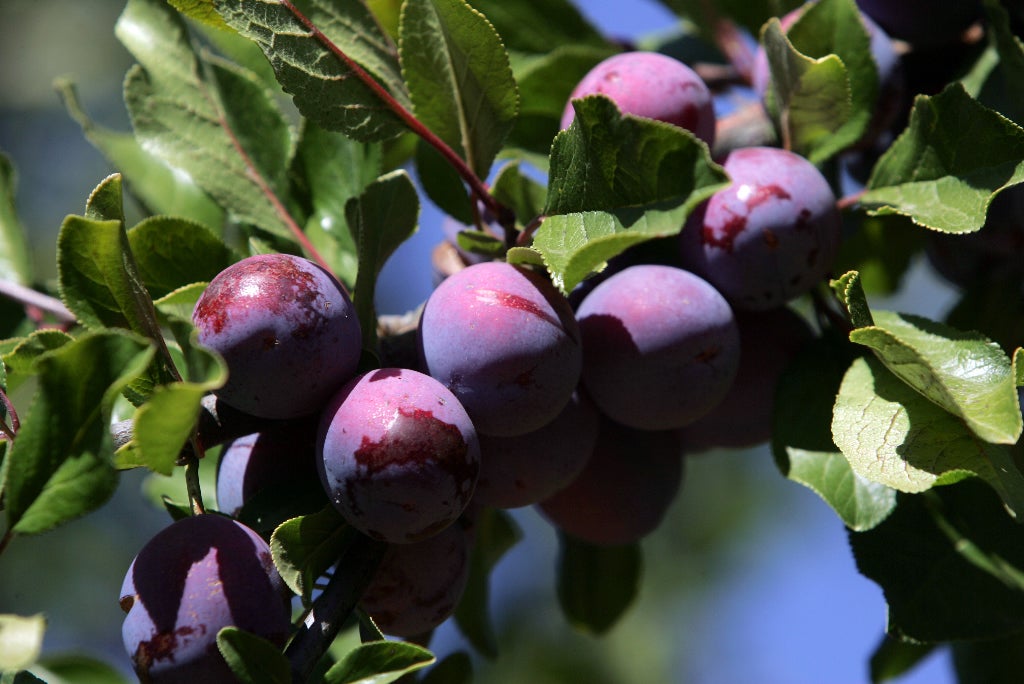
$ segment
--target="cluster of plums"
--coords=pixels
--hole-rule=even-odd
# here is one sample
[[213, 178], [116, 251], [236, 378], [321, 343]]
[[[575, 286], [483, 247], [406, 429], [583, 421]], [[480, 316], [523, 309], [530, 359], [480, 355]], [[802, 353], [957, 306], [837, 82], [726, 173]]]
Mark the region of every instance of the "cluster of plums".
[[[268, 429], [235, 440], [222, 448], [217, 487], [219, 513], [194, 516], [174, 523], [149, 542], [130, 568], [122, 590], [125, 644], [144, 682], [230, 682], [214, 640], [221, 627], [235, 625], [283, 646], [290, 629], [289, 597], [263, 537], [234, 519], [255, 496], [300, 480], [318, 480], [326, 497], [353, 528], [390, 546], [360, 605], [386, 633], [409, 638], [427, 632], [452, 614], [466, 583], [474, 514], [483, 507], [513, 508], [533, 505], [562, 532], [593, 544], [631, 544], [658, 527], [681, 485], [684, 452], [753, 445], [770, 437], [773, 388], [788, 363], [813, 336], [810, 326], [786, 304], [820, 284], [829, 273], [840, 241], [840, 219], [832, 189], [813, 164], [777, 147], [735, 149], [721, 161], [732, 182], [692, 214], [669, 258], [653, 264], [629, 250], [566, 298], [543, 272], [498, 261], [479, 261], [448, 275], [428, 298], [418, 324], [418, 367], [386, 367], [360, 372], [363, 335], [347, 291], [330, 273], [304, 258], [283, 254], [252, 255], [214, 277], [193, 312], [199, 342], [223, 356], [230, 373], [217, 398], [237, 410], [267, 420]], [[626, 113], [684, 127], [709, 146], [714, 143], [716, 120], [708, 87], [688, 66], [658, 53], [628, 52], [602, 62], [579, 84], [571, 99], [604, 94]], [[867, 23], [880, 71], [891, 67], [881, 28]], [[572, 126], [574, 110], [567, 104], [562, 127]]]

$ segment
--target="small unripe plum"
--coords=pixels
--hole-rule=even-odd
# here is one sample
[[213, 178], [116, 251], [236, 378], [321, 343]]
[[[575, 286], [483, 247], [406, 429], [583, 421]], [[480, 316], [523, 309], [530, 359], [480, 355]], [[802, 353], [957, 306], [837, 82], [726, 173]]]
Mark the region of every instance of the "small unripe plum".
[[739, 338], [732, 310], [724, 298], [705, 280], [687, 271], [670, 266], [640, 265], [627, 268], [599, 284], [582, 302], [577, 312], [584, 345], [583, 385], [601, 412], [618, 422], [638, 429], [659, 430], [680, 428], [707, 413], [727, 394], [739, 364]]
[[155, 535], [142, 549], [129, 568], [120, 593], [120, 604], [126, 613], [122, 631], [125, 646], [139, 680], [156, 684], [221, 684], [235, 679], [215, 644], [218, 631], [225, 627], [238, 627], [282, 647], [291, 629], [285, 586], [273, 564], [269, 547], [257, 534], [240, 523], [216, 514], [205, 514], [179, 520]]
[[582, 358], [578, 326], [567, 300], [557, 291], [548, 278], [529, 269], [500, 262], [488, 262], [470, 266], [446, 278], [429, 297], [422, 313], [418, 334], [423, 367], [460, 399], [480, 434], [511, 436], [534, 431], [554, 419], [567, 403], [578, 383]]
[[538, 505], [539, 511], [556, 527], [577, 538], [597, 545], [616, 545], [636, 542], [654, 531], [661, 523], [669, 507], [676, 497], [682, 481], [684, 459], [677, 431], [640, 431], [620, 425], [602, 418], [597, 444], [584, 470], [572, 483]]
[[606, 59], [594, 67], [573, 90], [562, 116], [561, 129], [569, 128], [576, 115], [571, 100], [599, 94], [609, 97], [623, 113], [663, 121], [690, 131], [710, 146], [714, 141], [716, 120], [710, 91], [698, 74], [685, 64], [667, 55], [651, 52], [636, 51], [622, 53]]
[[438, 533], [457, 519], [472, 497], [479, 471], [480, 449], [475, 427], [457, 398], [439, 382], [424, 374], [407, 369], [387, 368], [360, 375], [342, 388], [325, 408], [319, 428], [317, 464], [323, 484], [334, 506], [354, 528], [369, 536], [390, 543], [414, 543]]
[[737, 308], [756, 310], [776, 308], [811, 289], [825, 278], [832, 266], [840, 238], [841, 221], [834, 195], [827, 181], [814, 165], [799, 155], [778, 148], [752, 147], [732, 151], [725, 160], [724, 167], [732, 181], [728, 187], [717, 192], [695, 212], [680, 235], [682, 264], [705, 278]]
[[282, 420], [318, 412], [329, 397], [355, 374], [361, 353], [361, 332], [354, 308], [343, 286], [329, 272], [303, 258], [285, 254], [264, 254], [246, 258], [225, 269], [212, 280], [197, 303], [192, 316], [200, 344], [223, 355], [229, 369], [228, 382], [215, 393], [232, 407], [259, 417]]
[[595, 445], [598, 429], [598, 412], [584, 393], [577, 392], [563, 410], [552, 422], [533, 432], [513, 437], [480, 436], [481, 452], [481, 468], [474, 501], [482, 505], [499, 508], [516, 508], [536, 503], [550, 496], [571, 482], [586, 464]]
[[740, 337], [740, 362], [736, 378], [725, 397], [710, 413], [681, 430], [682, 440], [688, 452], [701, 451], [712, 448], [741, 448], [750, 447], [765, 441], [771, 436], [774, 406], [775, 391], [782, 375], [804, 346], [813, 339], [813, 332], [804, 318], [787, 306], [763, 312], [737, 312], [736, 316]]
[[373, 579], [361, 597], [360, 605], [384, 634], [406, 638], [422, 635], [437, 627], [452, 615], [465, 589], [469, 573], [470, 537], [458, 523], [427, 539], [411, 544], [393, 544], [387, 550]]

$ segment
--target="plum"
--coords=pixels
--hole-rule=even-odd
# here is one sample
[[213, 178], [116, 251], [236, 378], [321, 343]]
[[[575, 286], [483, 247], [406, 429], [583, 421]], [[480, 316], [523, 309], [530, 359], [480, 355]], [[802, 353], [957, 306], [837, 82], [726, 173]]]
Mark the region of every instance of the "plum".
[[512, 436], [536, 430], [554, 419], [568, 402], [578, 383], [582, 359], [578, 326], [567, 300], [558, 292], [547, 277], [529, 269], [500, 262], [487, 262], [467, 267], [444, 280], [429, 297], [423, 310], [418, 332], [422, 367], [459, 398], [480, 434]]
[[637, 429], [658, 430], [680, 428], [707, 413], [726, 395], [739, 365], [739, 337], [733, 313], [725, 299], [705, 280], [683, 269], [661, 265], [636, 265], [609, 277], [584, 298], [577, 312], [585, 351], [581, 382], [602, 413], [616, 421]]
[[596, 447], [582, 473], [570, 484], [538, 505], [538, 509], [555, 527], [577, 538], [597, 545], [619, 545], [639, 541], [657, 528], [677, 495], [682, 481], [684, 460], [681, 443], [676, 431], [645, 431], [633, 429], [602, 418]]
[[217, 396], [238, 410], [267, 419], [288, 419], [317, 412], [332, 394], [355, 374], [361, 353], [361, 329], [351, 301], [342, 284], [323, 268], [303, 258], [285, 254], [265, 254], [248, 257], [228, 267], [212, 280], [195, 306], [193, 317], [200, 344], [219, 353], [227, 363], [229, 374], [226, 384], [216, 391]]
[[231, 625], [283, 646], [290, 629], [286, 587], [273, 564], [269, 547], [255, 532], [236, 521], [214, 513], [180, 519], [154, 536], [133, 560], [120, 591], [120, 604], [127, 614], [122, 629], [124, 644], [140, 681], [156, 684], [216, 684], [235, 680], [215, 643], [218, 631]]
[[453, 613], [466, 586], [469, 572], [470, 536], [456, 523], [426, 540], [408, 544], [394, 544], [388, 548], [374, 577], [360, 599], [360, 607], [371, 616], [378, 627], [385, 634], [406, 638], [420, 636], [440, 625]]
[[749, 310], [765, 310], [778, 307], [807, 292], [825, 278], [832, 266], [840, 239], [841, 219], [832, 190], [824, 177], [812, 163], [795, 153], [773, 147], [751, 147], [734, 150], [725, 158], [724, 167], [732, 181], [728, 187], [717, 192], [695, 212], [680, 235], [680, 251], [683, 265], [706, 279], [736, 307]]
[[334, 506], [353, 527], [366, 535], [390, 543], [415, 543], [438, 533], [457, 519], [472, 497], [479, 471], [480, 449], [475, 427], [457, 398], [438, 381], [417, 371], [387, 367], [360, 375], [341, 389], [329, 403], [322, 416], [317, 439], [317, 465], [323, 485]]
[[688, 130], [710, 146], [714, 141], [716, 122], [711, 94], [703, 79], [687, 65], [669, 56], [654, 52], [634, 51], [619, 54], [603, 60], [587, 73], [572, 92], [562, 116], [561, 129], [568, 129], [575, 117], [572, 100], [599, 94], [609, 97], [623, 113], [663, 121]]
[[533, 432], [513, 437], [480, 436], [481, 452], [481, 468], [474, 501], [482, 505], [499, 508], [516, 508], [536, 503], [548, 497], [571, 482], [586, 464], [595, 445], [598, 429], [598, 412], [584, 393], [577, 391], [563, 410], [552, 422]]

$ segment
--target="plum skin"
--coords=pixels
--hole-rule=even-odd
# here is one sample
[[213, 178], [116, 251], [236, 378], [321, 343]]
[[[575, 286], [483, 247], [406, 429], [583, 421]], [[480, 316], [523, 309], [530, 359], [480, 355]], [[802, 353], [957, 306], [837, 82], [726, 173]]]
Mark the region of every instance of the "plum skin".
[[470, 566], [470, 537], [458, 523], [429, 538], [412, 544], [393, 544], [388, 548], [373, 578], [360, 599], [360, 607], [368, 613], [382, 632], [389, 635], [406, 638], [422, 635], [437, 627], [453, 614], [467, 584]]
[[497, 436], [512, 436], [533, 431], [552, 421], [568, 402], [578, 383], [582, 359], [578, 325], [570, 305], [545, 276], [525, 268], [501, 262], [487, 262], [467, 267], [444, 280], [428, 298], [421, 317], [418, 336], [422, 367], [460, 399], [479, 433]]
[[217, 648], [216, 637], [221, 628], [232, 626], [251, 632], [282, 647], [290, 631], [286, 588], [272, 561], [270, 548], [255, 532], [234, 520], [215, 514], [205, 514], [176, 521], [153, 537], [136, 556], [127, 573], [120, 592], [120, 604], [127, 614], [121, 629], [125, 646], [141, 681], [157, 684], [214, 684], [234, 679]]
[[620, 545], [636, 542], [657, 529], [677, 495], [682, 483], [684, 466], [682, 447], [677, 431], [647, 431], [633, 429], [602, 418], [597, 444], [585, 468], [572, 483], [537, 505], [537, 510], [558, 529], [574, 537], [596, 545]]
[[622, 424], [644, 430], [676, 429], [692, 422], [708, 412], [726, 395], [739, 364], [739, 338], [733, 312], [724, 298], [708, 282], [683, 269], [659, 265], [639, 265], [627, 268], [599, 284], [581, 303], [577, 313], [584, 342], [582, 384], [603, 414]]
[[602, 61], [586, 74], [572, 92], [561, 119], [561, 129], [568, 129], [575, 117], [572, 100], [598, 94], [608, 96], [623, 113], [662, 121], [690, 131], [710, 146], [714, 143], [716, 121], [710, 91], [700, 76], [684, 63], [663, 54], [643, 51], [631, 51], [612, 56]]
[[415, 543], [436, 534], [456, 520], [472, 497], [479, 471], [480, 449], [474, 425], [456, 397], [432, 377], [409, 369], [386, 368], [359, 375], [339, 391], [324, 410], [318, 431], [316, 463], [322, 482], [333, 505], [354, 528], [371, 537], [390, 543]]
[[727, 156], [723, 165], [732, 180], [730, 186], [717, 192], [695, 212], [680, 235], [680, 247], [683, 266], [704, 277], [736, 307], [749, 310], [765, 310], [778, 307], [810, 290], [826, 276], [832, 266], [840, 239], [841, 221], [834, 194], [823, 175], [807, 159], [788, 151], [767, 146], [737, 149]]
[[194, 307], [193, 316], [199, 343], [224, 357], [229, 372], [226, 384], [214, 392], [229, 405], [251, 415], [272, 419], [287, 419], [315, 413], [334, 392], [355, 374], [361, 353], [361, 330], [351, 301], [343, 286], [328, 272], [305, 258], [284, 254], [266, 254], [249, 257], [229, 266], [212, 280]]

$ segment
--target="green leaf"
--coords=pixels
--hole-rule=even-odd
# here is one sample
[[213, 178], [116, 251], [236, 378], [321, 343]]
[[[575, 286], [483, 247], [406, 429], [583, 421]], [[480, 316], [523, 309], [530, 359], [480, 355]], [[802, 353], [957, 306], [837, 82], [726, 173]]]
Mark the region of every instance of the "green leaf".
[[115, 27], [118, 38], [140, 63], [129, 71], [125, 83], [125, 99], [138, 141], [144, 148], [157, 154], [172, 168], [181, 170], [228, 211], [237, 222], [251, 224], [288, 239], [292, 236], [281, 205], [288, 188], [287, 170], [293, 149], [292, 133], [270, 94], [254, 74], [211, 56], [201, 60], [196, 53], [182, 19], [166, 4], [155, 0], [130, 0]]
[[22, 421], [16, 442], [8, 452], [5, 463], [6, 475], [4, 486], [7, 518], [10, 529], [23, 534], [39, 533], [91, 511], [104, 503], [114, 491], [118, 480], [111, 461], [113, 445], [109, 429], [110, 410], [120, 391], [143, 372], [153, 357], [154, 350], [146, 340], [130, 334], [111, 330], [89, 333], [42, 356], [36, 361], [39, 377], [39, 391]]
[[348, 288], [354, 286], [358, 267], [357, 249], [345, 215], [345, 206], [348, 200], [359, 196], [382, 173], [382, 151], [380, 145], [358, 142], [339, 133], [327, 131], [311, 122], [306, 122], [298, 152], [298, 160], [308, 185], [313, 210], [305, 226], [307, 235], [338, 277]]
[[71, 336], [59, 330], [53, 329], [42, 329], [34, 332], [27, 337], [22, 339], [12, 350], [4, 354], [1, 358], [8, 371], [12, 376], [21, 375], [32, 375], [36, 373], [35, 364], [36, 359], [46, 352], [56, 349], [73, 340]]
[[498, 34], [484, 16], [461, 0], [406, 0], [402, 9], [400, 50], [403, 75], [408, 85], [416, 114], [422, 123], [458, 153], [479, 178], [484, 178], [513, 125], [518, 111], [518, 93], [507, 54]]
[[888, 632], [897, 638], [928, 642], [964, 639], [988, 639], [1009, 635], [1024, 628], [1024, 528], [1009, 518], [990, 489], [974, 479], [919, 495], [901, 495], [896, 511], [884, 523], [869, 531], [849, 535], [858, 570], [881, 586], [888, 606]]
[[524, 172], [519, 162], [511, 162], [501, 168], [493, 183], [492, 193], [499, 202], [513, 210], [519, 223], [525, 225], [541, 214], [543, 210], [547, 192], [546, 187], [530, 177]]
[[936, 644], [924, 644], [902, 640], [886, 634], [871, 656], [869, 663], [869, 668], [872, 684], [877, 684], [897, 678], [907, 673], [933, 652], [936, 648]]
[[545, 213], [550, 215], [592, 211], [605, 211], [687, 199], [686, 206], [692, 208], [721, 188], [728, 179], [723, 169], [711, 160], [707, 146], [688, 131], [670, 124], [621, 113], [611, 100], [600, 94], [575, 101], [576, 117], [570, 129], [557, 135], [552, 146], [548, 197]]
[[877, 310], [874, 314], [875, 325], [854, 330], [850, 335], [851, 341], [871, 348], [890, 371], [934, 403], [958, 417], [982, 440], [999, 444], [1013, 444], [1018, 440], [1024, 427], [1016, 402], [1015, 384], [1010, 360], [999, 346], [978, 333], [960, 331], [922, 317]]
[[873, 212], [882, 215], [895, 213], [910, 217], [916, 224], [949, 233], [967, 233], [977, 231], [984, 225], [986, 212], [995, 194], [1024, 180], [1024, 129], [971, 98], [959, 84], [953, 83], [935, 97], [919, 96], [915, 101], [908, 126], [883, 155], [874, 168], [861, 202]]
[[773, 19], [767, 25], [762, 35], [771, 75], [769, 108], [786, 147], [817, 164], [831, 157], [857, 140], [864, 129], [850, 129], [848, 125], [852, 115], [850, 80], [842, 60], [833, 53], [816, 59], [807, 56], [796, 49], [783, 32], [779, 20]]
[[1024, 123], [1024, 58], [1024, 44], [1013, 32], [1009, 15], [997, 0], [985, 0], [984, 4], [987, 17], [986, 27], [990, 45], [987, 51], [976, 63], [972, 71], [962, 81], [969, 92], [981, 102], [1019, 124]]
[[474, 224], [474, 201], [468, 194], [463, 180], [449, 162], [433, 147], [421, 139], [416, 146], [415, 155], [416, 174], [420, 184], [429, 199], [443, 212], [462, 224]]
[[222, 386], [227, 378], [227, 368], [222, 359], [199, 347], [195, 347], [191, 353], [205, 355], [208, 361], [205, 377], [195, 378], [190, 382], [183, 381], [169, 383], [156, 387], [145, 403], [135, 412], [132, 441], [117, 451], [117, 464], [119, 468], [137, 467], [141, 466], [163, 475], [170, 475], [177, 463], [184, 447], [191, 437], [199, 414], [201, 400], [207, 393]]
[[855, 360], [844, 378], [835, 402], [832, 426], [833, 438], [856, 473], [869, 480], [909, 493], [923, 492], [937, 485], [950, 484], [973, 474], [982, 478], [994, 488], [1014, 515], [1024, 512], [1024, 478], [1014, 464], [1008, 448], [981, 440], [961, 422], [911, 388], [890, 372], [874, 356]]
[[212, 0], [168, 0], [172, 6], [184, 15], [199, 22], [220, 30], [229, 30], [228, 26], [216, 11]]
[[324, 675], [324, 684], [387, 684], [395, 681], [407, 673], [413, 672], [433, 663], [436, 659], [431, 652], [415, 644], [391, 641], [378, 641], [363, 644], [348, 653], [345, 658], [330, 668]]
[[564, 534], [559, 536], [560, 550], [558, 565], [557, 591], [560, 605], [568, 621], [578, 630], [599, 635], [604, 633], [616, 623], [636, 597], [642, 572], [642, 554], [638, 544], [618, 546], [597, 546]]
[[456, 236], [456, 241], [459, 248], [466, 251], [487, 256], [498, 258], [505, 252], [504, 242], [490, 234], [492, 233], [476, 230], [465, 229], [458, 232]]
[[359, 267], [353, 299], [362, 329], [364, 350], [376, 350], [376, 318], [374, 299], [377, 278], [386, 261], [399, 246], [416, 232], [420, 209], [418, 194], [408, 174], [403, 169], [383, 175], [369, 186], [364, 193], [346, 204], [346, 218], [356, 244], [359, 257]]
[[234, 627], [224, 627], [217, 634], [216, 641], [218, 649], [238, 681], [244, 684], [289, 684], [293, 681], [288, 660], [279, 648], [265, 639]]
[[270, 543], [274, 563], [288, 587], [308, 604], [316, 581], [339, 557], [348, 544], [350, 529], [333, 506], [328, 505], [317, 513], [294, 518], [284, 522], [274, 530]]
[[46, 628], [46, 619], [42, 614], [26, 617], [9, 614], [0, 614], [0, 672], [15, 671], [26, 669], [35, 663], [41, 653], [44, 635]]
[[466, 587], [454, 614], [457, 626], [476, 651], [492, 659], [498, 656], [498, 643], [490, 617], [489, 607], [490, 581], [491, 572], [500, 559], [522, 538], [522, 532], [508, 513], [498, 509], [484, 509], [479, 512], [476, 522], [475, 541], [470, 557], [470, 568]]
[[174, 217], [158, 216], [144, 220], [128, 231], [128, 243], [135, 258], [139, 275], [152, 297], [159, 298], [181, 287], [198, 282], [208, 282], [239, 258], [227, 245], [203, 225], [185, 219]]
[[836, 274], [856, 270], [860, 275], [862, 288], [872, 295], [893, 295], [901, 288], [904, 276], [910, 268], [914, 257], [923, 247], [925, 240], [924, 232], [916, 228], [908, 218], [896, 215], [882, 216], [868, 216], [861, 213], [855, 216], [844, 214], [844, 223], [856, 224], [845, 232], [833, 270]]
[[218, 232], [223, 231], [224, 211], [183, 171], [169, 167], [165, 161], [143, 147], [134, 135], [109, 129], [98, 125], [91, 120], [81, 106], [73, 82], [68, 79], [57, 79], [55, 86], [69, 114], [80, 126], [87, 140], [126, 178], [130, 191], [150, 213], [180, 216], [200, 223]]
[[547, 53], [567, 44], [601, 47], [606, 47], [610, 44], [586, 19], [575, 4], [567, 0], [471, 0], [470, 4], [485, 15], [495, 28], [509, 49], [531, 53]]
[[403, 123], [381, 97], [364, 82], [355, 69], [365, 73], [404, 109], [411, 110], [409, 96], [402, 78], [395, 46], [362, 1], [334, 2], [327, 0], [301, 0], [287, 4], [275, 1], [215, 0], [217, 10], [230, 26], [258, 44], [266, 55], [285, 91], [290, 94], [302, 115], [328, 130], [335, 130], [361, 141], [386, 140], [403, 131]]
[[16, 182], [16, 175], [13, 165], [7, 156], [0, 152], [0, 279], [12, 281], [25, 285], [32, 283], [32, 271], [28, 240], [17, 213], [15, 204]]
[[854, 270], [831, 282], [831, 286], [853, 325], [858, 328], [867, 327], [874, 325], [874, 321], [861, 283], [860, 274]]
[[594, 211], [547, 216], [535, 234], [532, 247], [541, 254], [554, 283], [566, 295], [580, 282], [592, 273], [601, 269], [607, 261], [633, 246], [657, 238], [675, 235], [680, 232], [693, 208], [695, 197], [675, 203], [668, 202], [643, 208], [623, 208], [612, 212]]
[[116, 668], [86, 655], [63, 653], [58, 655], [44, 656], [36, 669], [48, 677], [49, 684], [129, 684], [129, 680]]
[[840, 517], [846, 526], [857, 531], [871, 529], [887, 517], [896, 506], [896, 492], [889, 487], [868, 480], [856, 473], [833, 441], [831, 429], [833, 404], [844, 374], [852, 361], [849, 346], [827, 337], [816, 341], [804, 349], [780, 380], [776, 394], [772, 438], [773, 455], [780, 470], [786, 477], [807, 487], [820, 496]]

